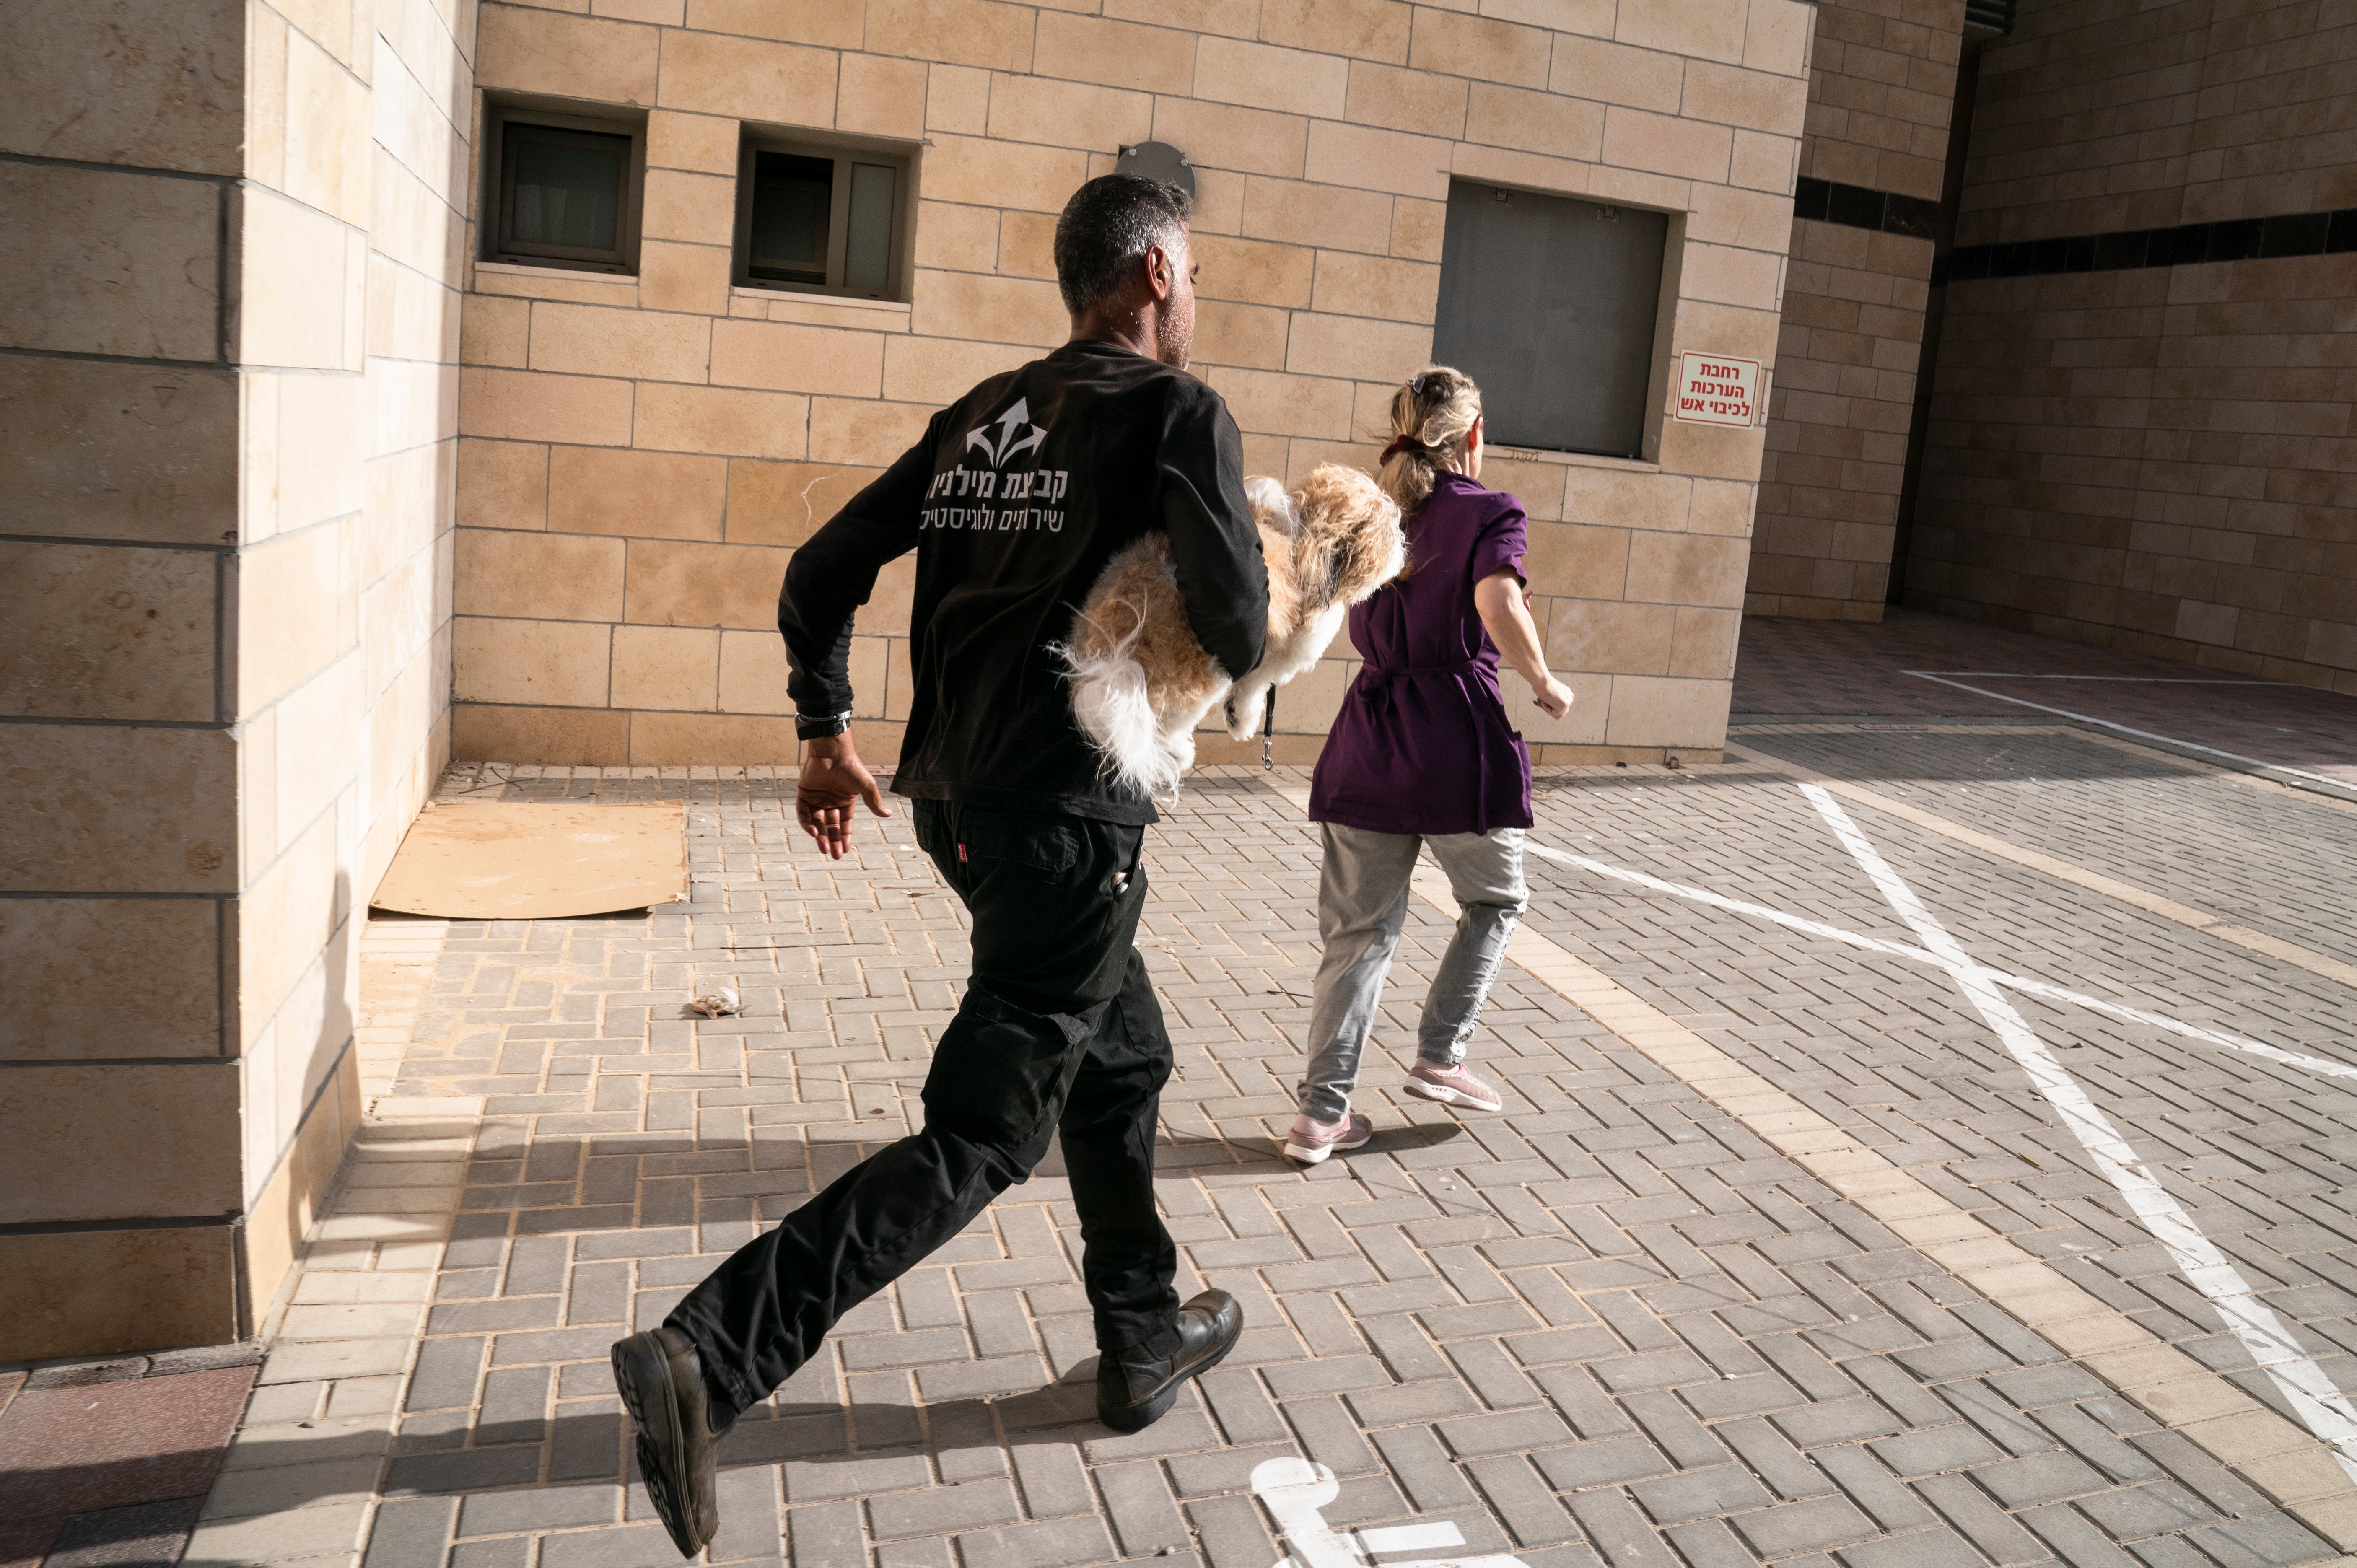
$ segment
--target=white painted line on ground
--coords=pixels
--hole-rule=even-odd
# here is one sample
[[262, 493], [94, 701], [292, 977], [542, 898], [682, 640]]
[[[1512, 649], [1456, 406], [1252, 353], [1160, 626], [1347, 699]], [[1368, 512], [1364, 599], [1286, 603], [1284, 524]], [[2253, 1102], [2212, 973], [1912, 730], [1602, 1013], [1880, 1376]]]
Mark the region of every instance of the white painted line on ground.
[[2244, 764], [2267, 771], [2304, 779], [2340, 789], [2357, 789], [2357, 782], [2309, 771], [2133, 727], [2107, 720], [1973, 686], [1935, 672], [1911, 670], [1900, 672], [1988, 697], [2174, 746]]
[[2344, 1472], [2357, 1481], [2357, 1410], [2300, 1347], [2290, 1329], [2257, 1296], [2222, 1252], [2208, 1240], [1999, 990], [1994, 976], [1975, 962], [1887, 863], [1830, 792], [1814, 783], [1798, 786], [1899, 915], [1947, 971], [2104, 1176], [2274, 1382], [2310, 1431], [2331, 1447]]
[[2294, 683], [2234, 678], [2175, 678], [2088, 675], [1994, 671], [1905, 671], [1910, 674], [1937, 678], [1944, 676], [2017, 680], [2074, 681], [2126, 683], [2209, 684], [2257, 686], [2310, 690]]
[[[1766, 919], [1812, 935], [1893, 957], [1945, 968], [1948, 961], [1924, 948], [1881, 940], [1775, 909], [1554, 848], [1525, 839], [1526, 853], [1603, 875], [1756, 918]], [[2296, 1069], [2357, 1080], [2357, 1066], [2294, 1052], [2235, 1035], [2211, 1029], [2016, 974], [1983, 968], [1983, 972], [1999, 984], [2041, 998], [2084, 1007], [2129, 1023], [2154, 1027], [2212, 1046], [2261, 1057]]]

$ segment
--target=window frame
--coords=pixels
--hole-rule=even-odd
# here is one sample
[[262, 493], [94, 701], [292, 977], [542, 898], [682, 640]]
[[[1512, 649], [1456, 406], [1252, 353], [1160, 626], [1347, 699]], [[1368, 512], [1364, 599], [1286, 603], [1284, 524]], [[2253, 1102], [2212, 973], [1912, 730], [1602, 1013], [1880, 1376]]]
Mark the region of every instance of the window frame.
[[[1652, 314], [1652, 348], [1646, 362], [1636, 451], [1625, 452], [1606, 447], [1568, 446], [1558, 440], [1544, 446], [1526, 446], [1500, 437], [1491, 439], [1502, 449], [1576, 461], [1658, 463], [1665, 413], [1664, 408], [1680, 300], [1687, 213], [1679, 210], [1625, 200], [1605, 200], [1589, 192], [1564, 190], [1506, 180], [1452, 174], [1446, 209], [1459, 188], [1562, 201], [1596, 209], [1606, 218], [1625, 211], [1663, 219], [1664, 223]], [[1437, 339], [1444, 300], [1435, 305], [1436, 356], [1444, 352]], [[1444, 243], [1444, 267], [1448, 247]]]
[[[731, 259], [731, 283], [736, 287], [784, 295], [906, 303], [911, 298], [920, 148], [912, 144], [832, 135], [790, 127], [747, 126], [741, 134], [737, 184], [736, 220]], [[757, 156], [763, 153], [825, 160], [834, 166], [829, 202], [825, 284], [810, 284], [753, 275], [751, 241]], [[885, 165], [894, 168], [897, 185], [888, 251], [887, 281], [882, 290], [851, 286], [843, 281], [850, 237], [851, 165]]]
[[[646, 128], [643, 117], [591, 114], [540, 109], [526, 102], [487, 102], [481, 261], [632, 277], [638, 274], [646, 164]], [[629, 144], [617, 201], [616, 246], [610, 252], [587, 248], [525, 244], [512, 239], [514, 181], [511, 155], [523, 138], [511, 137], [511, 129], [626, 137]]]

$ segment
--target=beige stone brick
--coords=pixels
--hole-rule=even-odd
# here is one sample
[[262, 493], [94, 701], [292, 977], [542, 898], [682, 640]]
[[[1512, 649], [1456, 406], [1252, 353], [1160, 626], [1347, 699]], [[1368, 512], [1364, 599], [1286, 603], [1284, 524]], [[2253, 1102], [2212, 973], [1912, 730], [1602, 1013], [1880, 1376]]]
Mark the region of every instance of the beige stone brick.
[[1383, 193], [1255, 177], [1248, 181], [1243, 232], [1247, 236], [1311, 246], [1380, 254], [1389, 250], [1393, 199]]
[[1417, 7], [1417, 20], [1407, 63], [1414, 68], [1481, 81], [1535, 88], [1544, 87], [1547, 80], [1551, 38], [1546, 30], [1481, 17], [1447, 14], [1430, 7]]
[[[1618, 0], [1482, 0], [1478, 8], [1482, 15], [1566, 34], [1609, 38], [1612, 31]], [[1453, 9], [1458, 0], [1441, 0], [1443, 5]]]
[[1697, 480], [1694, 485], [1685, 527], [1689, 532], [1733, 537], [1747, 537], [1751, 530], [1757, 486], [1740, 481]]
[[1228, 369], [1216, 371], [1210, 379], [1242, 429], [1256, 433], [1334, 440], [1350, 439], [1354, 391], [1350, 382], [1239, 369]]
[[314, 528], [246, 549], [237, 557], [235, 595], [238, 659], [235, 671], [237, 714], [245, 716], [305, 681], [355, 646], [358, 633], [357, 584], [347, 568], [347, 524]]
[[229, 893], [237, 884], [237, 745], [226, 730], [132, 728], [105, 725], [12, 726], [8, 757], [0, 768], [0, 807], [11, 823], [9, 858], [0, 865], [0, 891], [28, 892], [70, 888], [89, 893]]
[[461, 433], [496, 439], [583, 442], [624, 445], [631, 438], [633, 387], [628, 381], [489, 369], [468, 369], [461, 373], [459, 414]]
[[1454, 139], [1464, 133], [1469, 85], [1464, 80], [1361, 60], [1351, 64], [1344, 117], [1357, 123], [1422, 134]]
[[673, 27], [684, 25], [686, 0], [591, 0], [591, 10], [594, 15]]
[[[205, 182], [55, 166], [13, 164], [0, 167], [0, 205], [13, 219], [0, 233], [0, 270], [14, 281], [0, 295], [0, 342], [21, 349], [208, 361], [220, 357], [220, 189]], [[332, 277], [340, 282], [343, 271], [339, 250]]]
[[729, 300], [731, 255], [727, 249], [715, 245], [695, 245], [660, 241], [643, 241], [640, 251], [640, 302], [645, 309], [716, 316], [726, 315]]
[[1469, 140], [1579, 160], [1593, 160], [1600, 155], [1605, 115], [1603, 105], [1545, 92], [1478, 82], [1472, 84], [1466, 132]]
[[457, 442], [457, 522], [464, 528], [537, 529], [545, 527], [548, 446], [534, 443], [468, 439]]
[[997, 269], [1002, 274], [1039, 278], [1053, 282], [1056, 276], [1052, 248], [1056, 217], [1048, 213], [1010, 211], [998, 215]]
[[1284, 309], [1204, 299], [1199, 302], [1193, 352], [1195, 364], [1246, 367], [1263, 370], [1281, 370], [1284, 365], [1288, 320]]
[[1191, 34], [1175, 29], [1044, 11], [1038, 17], [1031, 70], [1039, 75], [1160, 93], [1185, 94], [1191, 90], [1197, 38]]
[[[1182, 27], [1200, 33], [1247, 38], [1254, 37], [1259, 29], [1260, 0], [1103, 0], [1103, 15], [1116, 19]], [[1094, 8], [1090, 0], [1056, 0], [1060, 9], [1084, 10]]]
[[607, 624], [460, 617], [453, 620], [454, 701], [546, 706], [604, 707], [608, 700], [609, 628]]
[[1550, 668], [1592, 673], [1663, 674], [1670, 669], [1676, 614], [1674, 607], [1576, 600], [1558, 605], [1548, 619], [1545, 651]]
[[1740, 64], [1745, 55], [1747, 8], [1745, 0], [1684, 0], [1680, 4], [1623, 6], [1618, 14], [1614, 36], [1621, 43], [1708, 61]]
[[316, 44], [296, 33], [287, 42], [283, 166], [280, 188], [296, 199], [350, 223], [366, 224], [371, 98], [368, 87]]
[[[13, 1131], [0, 1144], [0, 1221], [21, 1224], [239, 1211], [240, 1083], [235, 1063], [217, 1062], [140, 1066], [21, 1065], [0, 1077], [0, 1117]], [[109, 1144], [107, 1159], [88, 1159], [88, 1149]], [[135, 1139], [121, 1136], [125, 1125], [140, 1129]]]
[[1432, 335], [1431, 326], [1304, 313], [1295, 315], [1289, 340], [1286, 369], [1297, 374], [1379, 381], [1403, 379], [1430, 360]]
[[1772, 311], [1778, 305], [1782, 257], [1777, 252], [1690, 242], [1685, 246], [1680, 276], [1681, 293], [1686, 298]]
[[924, 272], [916, 280], [911, 324], [916, 333], [935, 337], [1048, 347], [1062, 343], [1069, 335], [1069, 317], [1055, 285], [1037, 280], [998, 277], [972, 273]]
[[880, 473], [880, 468], [819, 464], [777, 463], [738, 457], [729, 463], [726, 538], [730, 542], [791, 547], [800, 545]]
[[[940, 403], [899, 403], [816, 398], [811, 408], [811, 457], [820, 462], [883, 467], [899, 458], [920, 440]], [[888, 395], [891, 378], [890, 357], [888, 353]]]
[[637, 392], [632, 444], [640, 448], [781, 458], [804, 456], [809, 399], [803, 396], [727, 388], [645, 383]]
[[1532, 524], [1529, 529], [1525, 569], [1532, 593], [1601, 600], [1619, 600], [1625, 587], [1631, 533], [1620, 527], [1593, 525], [1576, 521]]
[[1196, 48], [1193, 94], [1197, 99], [1317, 117], [1340, 118], [1343, 113], [1350, 83], [1350, 63], [1336, 56], [1217, 37], [1201, 38]]
[[772, 392], [834, 392], [845, 397], [874, 397], [883, 387], [885, 338], [877, 332], [834, 332], [823, 328], [793, 326], [776, 321], [718, 321], [712, 328], [712, 381], [716, 386], [763, 387]]
[[1208, 222], [1205, 179], [1211, 170], [1296, 177], [1302, 170], [1309, 123], [1298, 116], [1200, 102], [1190, 99], [1165, 97], [1155, 101], [1154, 137], [1184, 148], [1198, 171], [1199, 201], [1191, 220], [1198, 232], [1219, 224]]
[[452, 755], [456, 759], [507, 761], [581, 766], [621, 766], [629, 761], [630, 714], [619, 711], [504, 706], [459, 703], [452, 707]]
[[215, 719], [216, 557], [212, 553], [54, 543], [0, 543], [0, 714], [21, 717], [208, 721]]
[[1607, 164], [1687, 178], [1726, 182], [1729, 172], [1733, 133], [1727, 127], [1707, 124], [1615, 106], [1607, 111], [1602, 157]]
[[687, 0], [686, 27], [703, 31], [739, 35], [856, 50], [863, 46], [862, 8], [838, 0]]
[[221, 175], [243, 174], [241, 62], [246, 13], [235, 4], [189, 5], [181, 0], [129, 0], [106, 9], [32, 6], [10, 16], [8, 68], [0, 92], [0, 149], [35, 156]]
[[720, 632], [716, 706], [726, 714], [788, 714], [796, 711], [787, 689], [790, 671], [781, 639], [773, 631], [726, 630]]
[[[972, 342], [961, 339], [907, 337], [889, 339], [886, 345], [883, 395], [896, 403], [921, 404], [934, 410], [957, 399], [982, 379], [1017, 368], [1040, 356], [1037, 347]], [[907, 441], [880, 459], [844, 451], [829, 451], [818, 446], [813, 424], [812, 456], [819, 460], [888, 464], [908, 445]], [[896, 428], [906, 421], [895, 418], [889, 422]]]
[[1311, 124], [1304, 173], [1309, 181], [1336, 186], [1354, 186], [1415, 198], [1446, 199], [1451, 150], [1449, 143], [1383, 129], [1321, 121]]
[[1472, 143], [1458, 143], [1453, 151], [1452, 172], [1457, 179], [1530, 188], [1570, 196], [1585, 196], [1595, 178], [1616, 172], [1610, 168], [1512, 149], [1494, 147]]
[[720, 632], [710, 628], [624, 625], [613, 629], [611, 703], [619, 708], [708, 712], [716, 708]]
[[1600, 103], [1618, 104], [1673, 115], [1679, 112], [1686, 61], [1678, 55], [1632, 48], [1598, 38], [1564, 36], [1555, 39], [1548, 86], [1555, 92]]
[[869, 51], [998, 70], [1023, 71], [1031, 69], [1034, 25], [1031, 7], [985, 0], [867, 0], [865, 46]]
[[1394, 203], [1389, 250], [1393, 255], [1420, 261], [1437, 263], [1441, 258], [1446, 225], [1446, 203], [1402, 199]]
[[704, 317], [644, 310], [622, 310], [543, 302], [532, 306], [531, 369], [563, 373], [602, 373], [648, 379], [702, 382], [706, 379], [712, 323]]
[[548, 528], [567, 532], [715, 541], [722, 537], [726, 480], [725, 458], [622, 448], [558, 446], [550, 450], [548, 478]]
[[236, 373], [0, 355], [0, 466], [9, 479], [0, 489], [0, 532], [35, 535], [113, 538], [217, 545], [237, 538], [239, 381]]
[[[1804, 77], [1809, 70], [1809, 55], [1816, 19], [1813, 6], [1793, 3], [1775, 3], [1751, 5], [1747, 20], [1743, 63], [1751, 69]], [[1943, 62], [1950, 67], [1949, 79], [1953, 84], [1955, 36], [1949, 35]]]
[[1413, 7], [1396, 0], [1263, 0], [1259, 34], [1265, 41], [1287, 47], [1348, 56], [1393, 64], [1404, 64], [1408, 59]]
[[778, 595], [790, 552], [749, 545], [696, 543], [638, 540], [630, 542], [625, 619], [636, 625], [775, 628]]
[[937, 135], [926, 157], [923, 176], [925, 194], [932, 199], [1057, 213], [1087, 177], [1087, 156], [1078, 150], [1032, 146], [959, 136]]
[[[796, 761], [798, 746], [791, 725], [773, 717], [641, 712], [630, 715], [630, 763], [635, 767], [746, 764], [791, 765]], [[854, 738], [864, 760], [881, 765], [897, 757], [897, 740], [867, 736], [855, 725]]]
[[[1241, 233], [1245, 188], [1249, 176], [1223, 169], [1199, 167], [1196, 197], [1189, 219], [1192, 232]], [[1254, 112], [1237, 110], [1233, 113], [1247, 114]]]
[[10, 1005], [0, 1011], [0, 1061], [68, 1060], [81, 1057], [204, 1057], [220, 1053], [220, 916], [210, 900], [27, 897], [0, 901], [0, 964], [11, 977]]
[[996, 265], [1005, 268], [1000, 259], [1001, 214], [994, 209], [929, 201], [920, 203], [915, 239], [915, 261], [919, 268], [989, 271]]
[[487, 4], [479, 13], [476, 82], [482, 88], [538, 92], [618, 104], [651, 105], [656, 102], [660, 30], [654, 27], [502, 4]]
[[[987, 127], [991, 76], [988, 70], [935, 63], [928, 69], [927, 129], [976, 136], [984, 134]], [[1028, 61], [1028, 20], [1027, 16], [1025, 55]]]
[[1686, 63], [1682, 111], [1689, 118], [1741, 127], [1774, 135], [1800, 135], [1806, 100], [1804, 86], [1799, 78], [1695, 59]]
[[1194, 239], [1195, 254], [1201, 266], [1196, 284], [1200, 297], [1289, 307], [1308, 306], [1318, 253], [1305, 246], [1282, 245], [1204, 234]]
[[736, 182], [728, 177], [650, 168], [645, 177], [640, 230], [646, 238], [721, 246], [732, 244], [735, 223]]
[[1640, 532], [1631, 536], [1627, 598], [1632, 602], [1733, 608], [1739, 607], [1749, 553], [1744, 541], [1708, 535]]
[[726, 115], [692, 113], [660, 108], [649, 113], [646, 151], [648, 166], [734, 177], [739, 162], [741, 126], [736, 119]]
[[1153, 124], [1154, 101], [1147, 93], [1040, 77], [1003, 77], [993, 83], [987, 131], [995, 138], [1092, 151], [1146, 140]]
[[621, 618], [624, 545], [622, 541], [545, 532], [490, 531], [461, 527], [456, 534], [455, 614], [469, 616], [609, 622]]
[[1439, 268], [1428, 263], [1328, 251], [1318, 255], [1316, 286], [1312, 309], [1330, 315], [1365, 317], [1429, 325], [1436, 313]]
[[[1523, 504], [1527, 517], [1534, 521], [1560, 521], [1566, 469], [1558, 463], [1511, 456], [1506, 448], [1486, 447], [1481, 483], [1491, 489], [1512, 495]], [[1358, 427], [1361, 431], [1388, 433], [1391, 427], [1388, 413], [1389, 395], [1399, 389], [1394, 385], [1362, 389], [1374, 395], [1365, 398], [1361, 405], [1380, 402], [1382, 408], [1373, 417], [1361, 419]]]
[[691, 31], [666, 34], [662, 52], [658, 101], [663, 107], [747, 119], [804, 124], [831, 125], [836, 93], [836, 56], [829, 50]]
[[922, 61], [884, 58], [865, 54], [847, 53], [843, 56], [835, 118], [836, 128], [844, 131], [917, 141], [926, 130], [927, 68]]

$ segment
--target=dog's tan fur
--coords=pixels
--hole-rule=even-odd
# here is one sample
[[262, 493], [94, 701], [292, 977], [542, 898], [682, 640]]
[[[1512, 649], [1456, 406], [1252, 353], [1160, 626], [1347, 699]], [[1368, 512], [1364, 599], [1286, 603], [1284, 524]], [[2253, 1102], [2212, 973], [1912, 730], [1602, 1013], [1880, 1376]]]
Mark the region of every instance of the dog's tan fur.
[[1224, 696], [1228, 728], [1234, 738], [1247, 738], [1259, 725], [1269, 692], [1313, 665], [1340, 629], [1347, 610], [1399, 575], [1405, 548], [1398, 508], [1366, 474], [1331, 463], [1314, 469], [1290, 497], [1275, 479], [1255, 478], [1246, 483], [1268, 573], [1269, 604], [1265, 650], [1258, 667], [1232, 683], [1195, 639], [1187, 621], [1166, 539], [1154, 533], [1120, 552], [1108, 564], [1079, 613], [1071, 642], [1057, 649], [1071, 672], [1074, 715], [1101, 755], [1108, 777], [1149, 795], [1168, 798], [1194, 758], [1193, 729]]

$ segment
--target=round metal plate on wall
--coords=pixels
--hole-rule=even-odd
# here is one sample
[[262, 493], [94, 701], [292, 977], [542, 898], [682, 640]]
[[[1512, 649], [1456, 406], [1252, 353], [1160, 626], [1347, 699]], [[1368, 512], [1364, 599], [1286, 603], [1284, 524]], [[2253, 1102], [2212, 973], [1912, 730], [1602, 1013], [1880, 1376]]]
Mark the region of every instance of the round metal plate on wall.
[[1178, 187], [1191, 199], [1196, 195], [1196, 181], [1191, 165], [1184, 154], [1168, 144], [1150, 141], [1121, 147], [1116, 172], [1139, 175]]

